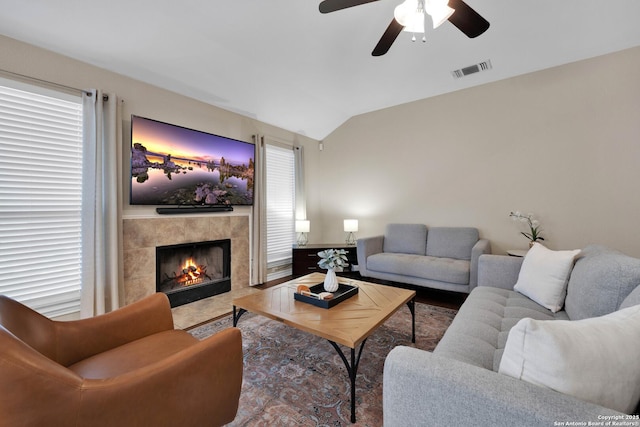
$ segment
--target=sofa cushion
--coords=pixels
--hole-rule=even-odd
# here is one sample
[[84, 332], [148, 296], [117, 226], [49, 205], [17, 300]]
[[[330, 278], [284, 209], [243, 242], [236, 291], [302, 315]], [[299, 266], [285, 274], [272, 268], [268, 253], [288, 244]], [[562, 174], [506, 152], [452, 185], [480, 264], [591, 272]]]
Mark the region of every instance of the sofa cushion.
[[633, 258], [603, 246], [591, 245], [584, 249], [581, 256], [577, 259], [568, 284], [565, 308], [571, 320], [577, 320], [609, 314], [618, 309], [623, 301], [640, 283], [640, 259]]
[[625, 298], [620, 306], [620, 309], [622, 309], [637, 305], [640, 305], [640, 285], [639, 285]]
[[473, 247], [479, 239], [479, 234], [477, 228], [465, 227], [430, 227], [426, 248], [426, 255], [436, 257], [452, 258], [456, 259], [467, 260], [471, 260], [471, 251]]
[[367, 270], [414, 277], [462, 285], [468, 285], [470, 274], [470, 261], [415, 255], [388, 253], [381, 253], [372, 255], [367, 258]]
[[581, 250], [559, 251], [553, 251], [536, 242], [527, 253], [524, 260], [514, 289], [553, 312], [558, 312], [564, 305], [567, 283], [575, 258]]
[[567, 319], [564, 311], [553, 313], [519, 293], [509, 290], [483, 286], [474, 288], [461, 307], [454, 320], [435, 349], [433, 354], [458, 360], [476, 366], [491, 370], [497, 371], [509, 330], [520, 320], [525, 317], [535, 318], [540, 320]]
[[383, 251], [391, 253], [400, 253], [422, 255], [426, 255], [427, 227], [423, 224], [388, 224], [385, 229], [383, 245]]
[[510, 331], [499, 369], [500, 373], [563, 393], [625, 413], [632, 413], [640, 400], [640, 364], [637, 359], [640, 352], [640, 306], [633, 306], [601, 317], [574, 321], [539, 321], [532, 319], [523, 319]]

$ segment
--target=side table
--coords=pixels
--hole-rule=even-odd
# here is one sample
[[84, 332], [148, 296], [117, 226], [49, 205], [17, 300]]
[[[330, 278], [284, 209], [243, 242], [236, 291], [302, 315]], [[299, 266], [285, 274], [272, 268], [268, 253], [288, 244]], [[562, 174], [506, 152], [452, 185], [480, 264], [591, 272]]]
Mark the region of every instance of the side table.
[[343, 249], [347, 252], [347, 256], [349, 265], [348, 269], [351, 271], [351, 266], [357, 265], [357, 251], [355, 245], [347, 245], [343, 243], [341, 244], [310, 244], [303, 246], [294, 245], [293, 249], [292, 264], [292, 274], [295, 276], [300, 276], [316, 272], [323, 272], [318, 265], [320, 258], [317, 253], [323, 250], [330, 249]]
[[523, 257], [527, 254], [528, 250], [514, 249], [509, 249], [508, 251], [507, 249], [507, 254], [511, 256], [519, 257]]

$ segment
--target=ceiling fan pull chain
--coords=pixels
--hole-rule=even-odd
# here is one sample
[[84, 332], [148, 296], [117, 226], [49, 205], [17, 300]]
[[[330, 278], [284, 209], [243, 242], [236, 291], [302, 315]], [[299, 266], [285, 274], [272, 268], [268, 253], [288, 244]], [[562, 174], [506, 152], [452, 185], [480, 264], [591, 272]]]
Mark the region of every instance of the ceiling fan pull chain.
[[[415, 42], [416, 40], [416, 38], [415, 33], [412, 33], [412, 42]], [[423, 34], [422, 38], [422, 42], [425, 43], [426, 41], [426, 35]]]

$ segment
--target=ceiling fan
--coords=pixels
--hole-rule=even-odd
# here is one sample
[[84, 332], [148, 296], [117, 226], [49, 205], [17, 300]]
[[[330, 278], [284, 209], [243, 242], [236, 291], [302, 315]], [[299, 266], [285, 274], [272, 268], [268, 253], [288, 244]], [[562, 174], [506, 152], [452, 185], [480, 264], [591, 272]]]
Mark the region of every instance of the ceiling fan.
[[[462, 0], [407, 0], [395, 8], [393, 19], [372, 52], [373, 56], [385, 55], [402, 30], [418, 33], [424, 33], [424, 20], [427, 13], [432, 16], [434, 28], [447, 20], [470, 38], [474, 38], [485, 32], [489, 27], [489, 22], [480, 15]], [[380, 0], [323, 0], [319, 6], [320, 13], [328, 13]]]

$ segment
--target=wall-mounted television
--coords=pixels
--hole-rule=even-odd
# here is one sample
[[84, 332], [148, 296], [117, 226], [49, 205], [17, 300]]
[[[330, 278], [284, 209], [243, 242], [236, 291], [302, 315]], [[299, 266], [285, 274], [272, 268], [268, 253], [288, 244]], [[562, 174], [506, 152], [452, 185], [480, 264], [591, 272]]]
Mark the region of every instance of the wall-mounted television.
[[130, 205], [212, 206], [222, 206], [253, 205], [253, 199], [255, 148], [254, 144], [133, 115], [131, 119], [131, 178]]

